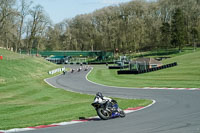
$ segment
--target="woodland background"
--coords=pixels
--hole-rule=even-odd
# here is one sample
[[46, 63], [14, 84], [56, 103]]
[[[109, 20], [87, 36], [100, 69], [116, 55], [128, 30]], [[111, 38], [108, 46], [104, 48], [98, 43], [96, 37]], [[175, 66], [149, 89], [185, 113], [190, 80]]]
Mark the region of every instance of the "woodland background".
[[24, 50], [31, 53], [31, 50], [43, 51], [48, 50], [48, 51], [55, 50], [79, 50], [84, 51], [89, 50], [93, 51], [93, 50], [116, 51], [120, 53], [128, 53], [153, 50], [164, 49], [177, 48], [181, 51], [185, 46], [191, 46], [195, 48], [196, 46], [200, 45], [200, 0], [159, 0], [152, 2], [148, 2], [144, 0], [136, 0], [126, 3], [118, 4], [120, 5], [106, 7], [95, 11], [89, 14], [78, 15], [71, 19], [66, 19], [59, 23], [53, 24], [41, 5], [33, 6], [33, 2], [26, 0], [0, 0], [0, 47], [11, 49], [16, 52]]

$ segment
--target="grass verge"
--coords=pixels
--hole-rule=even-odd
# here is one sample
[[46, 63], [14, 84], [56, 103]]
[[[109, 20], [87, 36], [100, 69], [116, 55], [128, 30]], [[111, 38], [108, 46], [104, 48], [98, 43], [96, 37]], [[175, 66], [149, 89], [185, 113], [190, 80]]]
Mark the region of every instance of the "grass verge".
[[106, 66], [95, 66], [93, 71], [92, 71], [88, 77], [89, 80], [102, 84], [111, 86], [130, 87], [168, 87], [175, 88], [173, 87], [182, 88], [200, 88], [200, 52], [198, 49], [198, 51], [181, 55], [172, 57], [172, 58], [164, 60], [163, 63], [165, 64], [174, 62], [178, 62], [178, 66], [153, 72], [143, 74], [135, 75], [119, 75], [117, 74], [117, 70], [111, 70], [106, 68]]
[[[85, 117], [96, 116], [96, 113], [92, 106], [90, 105], [93, 100], [94, 96], [75, 93], [69, 92], [61, 89], [53, 88], [45, 83], [43, 80], [49, 76], [47, 72], [60, 66], [50, 63], [39, 58], [24, 56], [14, 53], [0, 49], [0, 55], [3, 55], [4, 59], [0, 61], [0, 130], [4, 130], [14, 128], [20, 128], [41, 125], [49, 124], [59, 122], [68, 121], [76, 119], [80, 117]], [[121, 99], [117, 98], [120, 107], [124, 109], [129, 107], [133, 107], [144, 106], [148, 105], [153, 102], [149, 100], [143, 100]]]

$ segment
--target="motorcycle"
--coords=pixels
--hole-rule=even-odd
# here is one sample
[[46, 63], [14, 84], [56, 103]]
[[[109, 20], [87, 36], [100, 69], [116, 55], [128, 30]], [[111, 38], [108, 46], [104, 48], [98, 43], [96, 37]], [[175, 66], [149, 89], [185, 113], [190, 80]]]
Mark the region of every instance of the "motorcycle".
[[82, 68], [80, 68], [76, 71], [80, 72]]
[[108, 102], [102, 103], [101, 103], [95, 98], [94, 102], [91, 104], [95, 109], [97, 113], [97, 114], [101, 119], [106, 120], [113, 118], [120, 117], [125, 117], [125, 112], [117, 106], [119, 105], [117, 103], [115, 100], [112, 100], [112, 102], [106, 101]]
[[74, 69], [71, 69], [71, 73], [75, 72], [74, 71]]

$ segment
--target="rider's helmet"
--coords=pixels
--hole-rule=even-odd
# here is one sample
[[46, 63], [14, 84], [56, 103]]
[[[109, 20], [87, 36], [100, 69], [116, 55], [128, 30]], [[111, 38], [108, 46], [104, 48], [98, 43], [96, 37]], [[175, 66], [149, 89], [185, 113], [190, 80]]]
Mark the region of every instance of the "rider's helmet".
[[97, 92], [96, 95], [98, 97], [102, 98], [103, 100], [103, 96], [101, 92]]

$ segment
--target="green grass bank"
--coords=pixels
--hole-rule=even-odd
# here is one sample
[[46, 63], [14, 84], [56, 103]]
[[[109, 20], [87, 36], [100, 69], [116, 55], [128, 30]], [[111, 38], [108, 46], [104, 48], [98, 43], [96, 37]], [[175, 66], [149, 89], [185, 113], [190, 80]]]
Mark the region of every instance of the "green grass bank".
[[[96, 113], [92, 106], [90, 105], [93, 100], [94, 96], [75, 93], [70, 92], [60, 89], [53, 88], [45, 83], [44, 79], [50, 76], [46, 73], [50, 70], [60, 67], [60, 66], [48, 62], [41, 58], [32, 57], [21, 55], [8, 51], [0, 49], [0, 55], [3, 55], [3, 60], [0, 60], [0, 130], [15, 128], [26, 127], [41, 125], [73, 120], [82, 117], [96, 116]], [[130, 107], [146, 106], [153, 101], [147, 100], [143, 100], [121, 99], [117, 98], [119, 105], [124, 109]]]
[[198, 50], [195, 52], [189, 52], [177, 53], [177, 55], [173, 55], [172, 58], [167, 59], [163, 60], [163, 64], [169, 64], [167, 63], [177, 62], [178, 66], [153, 72], [143, 74], [135, 75], [119, 75], [117, 74], [117, 70], [110, 70], [105, 67], [107, 66], [95, 66], [94, 69], [88, 77], [89, 80], [102, 84], [111, 86], [130, 87], [166, 87], [175, 88], [173, 87], [182, 88], [200, 88], [200, 51]]

